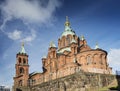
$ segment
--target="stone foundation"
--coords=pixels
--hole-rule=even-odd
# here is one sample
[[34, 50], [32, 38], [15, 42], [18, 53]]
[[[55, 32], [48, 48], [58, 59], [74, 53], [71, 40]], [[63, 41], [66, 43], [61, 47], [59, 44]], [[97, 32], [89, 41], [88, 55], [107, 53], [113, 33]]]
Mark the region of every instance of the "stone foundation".
[[116, 78], [116, 76], [114, 75], [100, 74], [92, 73], [88, 73], [78, 72], [80, 73], [76, 73], [72, 75], [68, 76], [58, 79], [43, 83], [39, 85], [33, 86], [30, 87], [31, 90], [29, 91], [86, 91], [90, 89], [92, 89], [92, 91], [97, 91], [98, 88], [99, 90], [99, 88], [107, 86], [113, 82]]

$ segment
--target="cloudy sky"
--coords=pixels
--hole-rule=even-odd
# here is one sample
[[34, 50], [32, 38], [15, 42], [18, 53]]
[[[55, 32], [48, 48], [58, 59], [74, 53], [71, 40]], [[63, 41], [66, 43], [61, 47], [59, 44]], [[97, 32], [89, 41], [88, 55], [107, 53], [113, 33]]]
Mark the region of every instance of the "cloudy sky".
[[54, 41], [57, 46], [57, 41], [61, 34], [64, 30], [64, 27], [65, 17], [68, 16], [71, 23], [71, 26], [78, 36], [84, 35], [89, 45], [93, 48], [95, 47], [96, 42], [98, 42], [100, 48], [106, 50], [108, 53], [108, 61], [110, 66], [113, 67], [113, 71], [118, 70], [120, 70], [120, 4], [120, 0], [0, 0], [0, 59], [0, 85], [12, 86], [13, 82], [13, 76], [15, 75], [15, 71], [16, 55], [20, 50], [21, 46], [21, 42], [24, 41], [25, 43], [25, 49], [27, 53], [29, 56], [30, 72], [36, 71], [41, 72], [42, 72], [41, 58], [45, 55], [47, 55], [47, 53], [50, 41]]

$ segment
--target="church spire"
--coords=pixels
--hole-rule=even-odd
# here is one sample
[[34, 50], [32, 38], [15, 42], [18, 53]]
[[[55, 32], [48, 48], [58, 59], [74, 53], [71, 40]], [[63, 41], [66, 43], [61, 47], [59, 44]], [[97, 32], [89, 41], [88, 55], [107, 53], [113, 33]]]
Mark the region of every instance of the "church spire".
[[98, 43], [96, 43], [95, 48], [95, 49], [99, 49], [99, 47]]
[[71, 26], [70, 28], [70, 23], [68, 19], [68, 16], [66, 16], [65, 29], [65, 31], [72, 31]]
[[65, 26], [70, 26], [70, 23], [67, 15], [66, 18]]
[[24, 42], [22, 42], [21, 47], [20, 53], [26, 54], [24, 53], [26, 53], [25, 50], [24, 46]]
[[68, 19], [68, 16], [66, 16], [65, 27], [64, 32], [63, 32], [61, 37], [64, 36], [71, 35], [75, 35], [75, 33], [70, 26], [70, 23]]
[[82, 42], [84, 39], [85, 39], [83, 34], [81, 37]]

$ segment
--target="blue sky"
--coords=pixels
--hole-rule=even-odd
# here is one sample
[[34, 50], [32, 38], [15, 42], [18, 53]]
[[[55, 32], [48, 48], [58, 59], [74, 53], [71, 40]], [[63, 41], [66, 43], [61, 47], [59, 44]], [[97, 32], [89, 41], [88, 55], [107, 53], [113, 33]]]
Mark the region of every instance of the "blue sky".
[[0, 85], [12, 86], [13, 82], [13, 77], [15, 74], [16, 52], [17, 54], [20, 50], [22, 40], [23, 41], [25, 42], [25, 49], [29, 57], [30, 72], [36, 71], [41, 72], [42, 72], [41, 58], [45, 55], [47, 55], [47, 53], [50, 41], [54, 41], [57, 46], [57, 41], [61, 34], [64, 30], [64, 27], [65, 17], [68, 16], [71, 23], [71, 26], [78, 36], [84, 35], [89, 45], [93, 48], [95, 47], [96, 42], [98, 42], [100, 48], [106, 50], [108, 53], [108, 61], [111, 67], [113, 67], [113, 71], [118, 70], [120, 69], [120, 36], [119, 37], [120, 31], [120, 1], [118, 0], [1, 0], [0, 3], [0, 59]]

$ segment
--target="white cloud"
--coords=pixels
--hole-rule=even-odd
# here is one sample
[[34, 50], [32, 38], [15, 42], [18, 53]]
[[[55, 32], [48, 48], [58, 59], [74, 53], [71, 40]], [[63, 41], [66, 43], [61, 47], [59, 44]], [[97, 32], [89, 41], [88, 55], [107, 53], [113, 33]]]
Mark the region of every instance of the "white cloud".
[[[19, 19], [22, 20], [25, 25], [25, 26], [30, 27], [32, 26], [28, 25], [32, 23], [39, 24], [43, 24], [47, 23], [46, 25], [48, 24], [48, 20], [49, 22], [53, 17], [53, 13], [55, 12], [56, 8], [57, 8], [61, 5], [60, 4], [59, 0], [47, 0], [48, 2], [43, 1], [45, 0], [5, 0], [0, 6], [1, 12], [2, 10], [1, 14], [2, 12], [3, 22], [1, 26], [0, 27], [0, 31], [1, 29], [3, 33], [7, 34], [10, 39], [15, 40], [19, 40], [17, 39], [23, 40], [29, 42], [35, 39], [36, 35], [34, 30], [34, 33], [33, 30], [30, 29], [30, 31], [31, 31], [27, 37], [26, 38], [23, 34], [21, 37], [21, 34], [22, 32], [18, 30], [16, 30], [12, 32], [9, 32], [11, 33], [5, 31], [6, 25], [7, 27], [7, 22], [10, 21], [15, 18], [15, 19]], [[43, 2], [48, 4], [43, 7]], [[24, 34], [24, 31], [23, 32]]]
[[26, 36], [26, 37], [21, 40], [25, 42], [30, 42], [34, 40], [36, 37], [36, 31], [35, 30], [31, 30], [31, 35], [30, 36]]
[[52, 17], [53, 13], [56, 9], [56, 8], [60, 6], [60, 4], [58, 0], [48, 0], [48, 3], [46, 7], [44, 7], [39, 3], [42, 3], [41, 0], [30, 0], [32, 1], [26, 0], [6, 0], [6, 2], [1, 5], [2, 13], [2, 14], [6, 16], [10, 16], [14, 18], [21, 19], [26, 22], [30, 22], [29, 23], [33, 22], [37, 22], [44, 23], [46, 22]]
[[18, 29], [15, 30], [12, 32], [7, 33], [8, 37], [13, 40], [20, 40], [21, 42], [25, 41], [23, 42], [29, 42], [33, 41], [36, 37], [36, 31], [32, 29], [31, 30], [28, 34], [29, 35], [24, 34], [26, 33], [21, 30], [16, 30]]
[[109, 53], [108, 54], [108, 61], [111, 67], [113, 67], [114, 72], [115, 70], [119, 70], [120, 72], [120, 49], [110, 49]]
[[9, 38], [13, 40], [16, 40], [21, 39], [21, 35], [22, 31], [16, 30], [12, 31], [14, 32], [7, 33]]
[[[1, 26], [0, 25], [0, 30], [5, 33], [4, 29], [6, 25], [6, 24], [10, 19], [11, 21], [11, 16], [6, 16], [8, 17], [4, 16], [4, 20]], [[1, 7], [0, 6], [0, 8], [1, 8]]]

